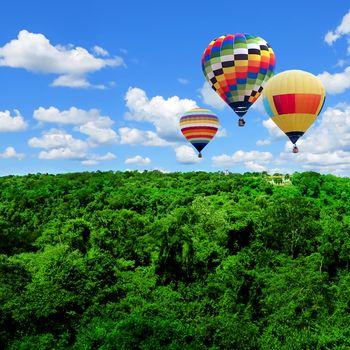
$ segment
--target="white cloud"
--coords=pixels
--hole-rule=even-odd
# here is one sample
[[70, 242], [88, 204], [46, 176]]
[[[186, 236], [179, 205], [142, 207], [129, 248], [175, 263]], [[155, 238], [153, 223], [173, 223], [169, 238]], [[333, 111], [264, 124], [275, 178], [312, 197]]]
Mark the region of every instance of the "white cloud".
[[72, 75], [62, 75], [57, 78], [52, 82], [51, 86], [56, 87], [60, 87], [81, 88], [92, 88], [102, 90], [106, 89], [106, 86], [101, 84], [97, 85], [93, 85], [84, 77]]
[[327, 32], [327, 33], [324, 38], [325, 42], [329, 45], [332, 45], [334, 41], [336, 41], [340, 36], [340, 35], [335, 33], [331, 31]]
[[139, 155], [137, 155], [137, 156], [129, 158], [126, 159], [124, 163], [127, 164], [131, 164], [139, 166], [143, 166], [147, 165], [151, 163], [151, 159], [147, 157], [143, 157]]
[[185, 85], [189, 84], [189, 80], [184, 78], [178, 78], [178, 82], [183, 85]]
[[100, 156], [95, 156], [94, 158], [99, 161], [103, 161], [112, 160], [116, 158], [116, 157], [112, 152], [108, 152], [104, 155]]
[[51, 130], [44, 132], [41, 138], [36, 137], [29, 139], [28, 144], [30, 147], [37, 148], [43, 148], [49, 151], [42, 151], [38, 154], [40, 159], [82, 159], [86, 158], [89, 147], [88, 143], [86, 141], [75, 139], [72, 135], [68, 134], [63, 130], [55, 129], [51, 129]]
[[217, 94], [211, 87], [208, 82], [204, 82], [204, 83], [201, 89], [200, 88], [200, 93], [204, 103], [212, 107], [220, 110], [224, 109], [227, 105]]
[[106, 67], [114, 67], [124, 65], [122, 58], [118, 57], [107, 59], [96, 57], [85, 49], [81, 47], [75, 47], [71, 45], [64, 46], [60, 45], [53, 46], [47, 38], [42, 34], [31, 33], [26, 30], [19, 31], [18, 38], [12, 40], [0, 48], [0, 66], [16, 68], [22, 68], [35, 73], [48, 73], [61, 75], [53, 82], [53, 86], [88, 87], [93, 86], [85, 80], [86, 75], [94, 72]]
[[319, 124], [303, 137], [300, 144], [305, 152], [322, 153], [339, 150], [350, 151], [350, 105], [341, 105], [343, 106], [332, 108], [327, 108], [325, 112], [321, 116]]
[[268, 170], [268, 173], [273, 174], [277, 173], [280, 174], [292, 174], [294, 171], [292, 169], [288, 168], [272, 168]]
[[14, 147], [10, 146], [6, 148], [4, 152], [0, 153], [0, 157], [1, 159], [16, 158], [20, 160], [24, 158], [26, 156], [22, 153], [17, 153], [17, 152]]
[[263, 125], [267, 130], [269, 134], [269, 138], [262, 140], [261, 139], [256, 142], [257, 145], [261, 146], [265, 145], [269, 145], [273, 142], [285, 138], [286, 136], [277, 126], [272, 120], [271, 118], [267, 119], [262, 122]]
[[162, 173], [167, 174], [171, 173], [171, 171], [162, 167], [156, 167], [150, 170], [154, 171], [158, 171]]
[[176, 155], [176, 159], [179, 163], [186, 164], [194, 164], [199, 162], [201, 158], [198, 158], [198, 155], [194, 149], [195, 148], [185, 145], [183, 145], [176, 148], [175, 149]]
[[240, 150], [231, 155], [232, 156], [224, 154], [217, 156], [212, 157], [213, 167], [232, 167], [236, 165], [242, 165], [249, 170], [254, 171], [263, 171], [267, 170], [266, 165], [272, 161], [272, 153], [268, 152], [251, 151], [247, 152]]
[[0, 132], [17, 132], [25, 130], [27, 127], [27, 123], [21, 115], [19, 111], [18, 110], [14, 110], [15, 115], [13, 116], [12, 117], [10, 111], [6, 110], [7, 111], [0, 111]]
[[104, 144], [113, 143], [117, 141], [117, 133], [111, 128], [113, 121], [108, 117], [104, 117], [100, 116], [97, 120], [89, 121], [79, 127], [79, 131], [89, 136], [89, 141], [94, 145], [100, 145]]
[[92, 121], [96, 120], [101, 117], [99, 110], [95, 109], [86, 110], [75, 108], [77, 107], [72, 107], [68, 110], [61, 111], [55, 107], [52, 106], [48, 108], [40, 107], [35, 110], [33, 115], [35, 119], [41, 122], [48, 123], [69, 124], [80, 125]]
[[153, 146], [170, 146], [173, 144], [165, 140], [160, 138], [155, 132], [151, 131], [146, 131], [134, 128], [124, 127], [119, 129], [119, 142], [122, 144], [136, 145]]
[[87, 143], [81, 140], [74, 139], [72, 135], [68, 134], [63, 130], [55, 129], [51, 129], [51, 130], [44, 132], [41, 138], [34, 137], [28, 140], [28, 145], [31, 147], [41, 148], [48, 149], [60, 147], [69, 145], [75, 148], [84, 149], [88, 147]]
[[107, 56], [109, 55], [108, 51], [101, 47], [96, 45], [96, 46], [93, 47], [93, 51], [96, 55], [101, 56]]
[[[332, 74], [326, 71], [318, 75], [324, 85], [328, 94], [338, 94], [343, 92], [350, 87], [350, 66], [345, 68], [343, 72], [337, 73]], [[340, 24], [334, 31], [330, 31], [325, 35], [324, 39], [327, 44], [331, 45], [337, 40], [343, 36], [348, 36], [348, 54], [350, 54], [350, 10], [343, 18]], [[337, 66], [341, 67], [345, 66], [346, 62], [345, 60], [338, 60]]]
[[28, 140], [28, 146], [35, 148], [41, 148], [45, 150], [39, 153], [39, 159], [64, 159], [81, 160], [84, 165], [93, 165], [101, 161], [114, 159], [115, 155], [109, 152], [104, 155], [100, 155], [90, 154], [90, 149], [105, 144], [116, 142], [118, 135], [111, 127], [114, 122], [108, 117], [101, 116], [97, 110], [84, 111], [73, 107], [69, 110], [61, 112], [53, 106], [48, 109], [40, 107], [34, 114], [36, 119], [42, 122], [50, 122], [62, 124], [69, 124], [78, 125], [73, 129], [89, 136], [86, 140], [76, 139], [72, 135], [61, 129], [51, 129], [42, 133], [41, 137], [34, 137]]
[[115, 154], [109, 152], [104, 155], [93, 155], [88, 158], [80, 162], [84, 165], [95, 165], [99, 163], [101, 161], [105, 161], [112, 160], [116, 158]]
[[126, 120], [144, 121], [152, 123], [155, 126], [158, 137], [168, 141], [174, 141], [183, 140], [183, 137], [180, 131], [179, 124], [179, 117], [185, 112], [191, 109], [198, 107], [195, 101], [188, 99], [180, 99], [179, 97], [175, 96], [165, 99], [161, 96], [156, 96], [150, 99], [147, 96], [144, 90], [137, 88], [129, 88], [129, 89], [125, 96], [126, 104], [130, 111], [125, 114]]
[[349, 174], [350, 170], [350, 152], [343, 151], [339, 150], [331, 152], [327, 152], [320, 154], [315, 153], [307, 152], [302, 148], [299, 153], [295, 155], [290, 153], [283, 154], [282, 157], [290, 160], [288, 161], [293, 161], [299, 163], [303, 169], [317, 171], [322, 173], [345, 174], [343, 173]]
[[220, 125], [219, 128], [215, 136], [215, 137], [219, 138], [226, 137], [227, 135], [227, 131], [226, 129], [221, 127]]
[[249, 170], [253, 172], [258, 172], [267, 171], [267, 167], [264, 165], [257, 163], [253, 161], [248, 161], [244, 163], [245, 167]]
[[348, 62], [349, 64], [349, 60], [339, 59], [337, 63], [336, 62], [335, 67], [342, 67], [340, 68], [344, 67]]
[[343, 18], [341, 24], [334, 30], [336, 31], [330, 31], [326, 34], [324, 39], [328, 45], [331, 45], [342, 36], [345, 35], [350, 34], [350, 10]]
[[332, 74], [326, 71], [318, 75], [318, 76], [324, 85], [327, 93], [332, 94], [338, 94], [343, 92], [347, 89], [350, 88], [350, 66], [346, 68], [343, 72], [339, 73]]
[[89, 141], [94, 146], [103, 144], [112, 143], [117, 141], [117, 133], [112, 128], [113, 122], [110, 117], [101, 115], [99, 110], [96, 109], [84, 110], [72, 107], [68, 110], [61, 111], [52, 106], [48, 108], [40, 107], [34, 111], [34, 118], [39, 121], [45, 123], [69, 124], [78, 125], [80, 126], [75, 129], [89, 136]]
[[282, 160], [293, 161], [300, 164], [304, 168], [324, 172], [331, 172], [337, 174], [350, 172], [350, 106], [342, 104], [332, 108], [328, 108], [322, 115], [319, 124], [311, 129], [298, 143], [299, 149], [299, 153], [295, 154], [291, 154], [291, 146], [290, 141], [286, 143], [285, 149], [280, 156]]
[[51, 149], [48, 151], [41, 151], [39, 154], [39, 159], [51, 160], [54, 159], [61, 159], [80, 160], [86, 158], [86, 154], [68, 147], [62, 147], [60, 148]]
[[86, 165], [94, 165], [98, 164], [98, 161], [94, 159], [89, 159], [81, 161], [81, 164]]

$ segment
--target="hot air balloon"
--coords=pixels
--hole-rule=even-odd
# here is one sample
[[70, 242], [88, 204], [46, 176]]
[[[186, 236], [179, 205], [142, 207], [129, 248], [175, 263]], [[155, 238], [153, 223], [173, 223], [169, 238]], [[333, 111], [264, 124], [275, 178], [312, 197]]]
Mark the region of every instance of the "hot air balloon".
[[254, 36], [247, 34], [230, 34], [213, 40], [206, 49], [202, 57], [202, 67], [204, 75], [214, 91], [228, 104], [239, 117], [238, 126], [244, 126], [245, 122], [243, 117], [249, 108], [258, 98], [261, 94], [265, 84], [272, 75], [275, 65], [275, 56], [273, 50], [265, 40], [260, 37]]
[[293, 153], [298, 153], [298, 148], [296, 142], [314, 122], [322, 109], [325, 99], [325, 90], [320, 79], [310, 73], [300, 70], [289, 70], [273, 76], [266, 86], [263, 93], [263, 103], [268, 114], [274, 122], [289, 138], [294, 145], [293, 149]]
[[199, 152], [198, 157], [201, 158], [202, 156], [201, 152], [203, 149], [211, 140], [215, 135], [217, 131], [219, 126], [219, 122], [218, 118], [211, 110], [202, 108], [197, 108], [187, 111], [180, 119], [180, 125], [181, 131], [185, 137], [196, 149]]

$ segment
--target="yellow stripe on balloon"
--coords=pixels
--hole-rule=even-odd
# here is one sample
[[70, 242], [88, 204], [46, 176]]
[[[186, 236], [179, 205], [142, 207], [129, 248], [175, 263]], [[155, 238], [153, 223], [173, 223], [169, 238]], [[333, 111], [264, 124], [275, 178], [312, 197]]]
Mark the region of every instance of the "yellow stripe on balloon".
[[[315, 76], [310, 73], [302, 71], [296, 70], [291, 70], [279, 74], [274, 76], [270, 80], [266, 85], [264, 89], [264, 95], [269, 96], [292, 93], [292, 94], [305, 93], [319, 94], [324, 96], [325, 92], [324, 88], [322, 84], [319, 79], [315, 79]], [[272, 85], [270, 83], [273, 81]]]
[[284, 133], [296, 131], [300, 131], [305, 132], [314, 122], [317, 117], [317, 115], [309, 114], [300, 114], [297, 113], [293, 114], [284, 114], [275, 116], [271, 118], [273, 121]]

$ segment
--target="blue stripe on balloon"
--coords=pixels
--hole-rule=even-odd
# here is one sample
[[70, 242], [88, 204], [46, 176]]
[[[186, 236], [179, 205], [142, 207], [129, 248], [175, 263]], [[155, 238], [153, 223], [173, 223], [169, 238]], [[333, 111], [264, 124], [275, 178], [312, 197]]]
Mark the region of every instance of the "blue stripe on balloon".
[[268, 99], [269, 98], [264, 98], [263, 101], [264, 106], [267, 113], [271, 118], [272, 116], [273, 118], [274, 114], [269, 104]]
[[258, 75], [258, 73], [250, 72], [248, 74], [248, 78], [256, 79]]
[[246, 84], [246, 79], [237, 79], [236, 82], [237, 80], [237, 84]]
[[305, 132], [298, 131], [295, 131], [291, 132], [287, 132], [286, 134], [289, 138], [294, 145], [298, 140], [304, 133]]

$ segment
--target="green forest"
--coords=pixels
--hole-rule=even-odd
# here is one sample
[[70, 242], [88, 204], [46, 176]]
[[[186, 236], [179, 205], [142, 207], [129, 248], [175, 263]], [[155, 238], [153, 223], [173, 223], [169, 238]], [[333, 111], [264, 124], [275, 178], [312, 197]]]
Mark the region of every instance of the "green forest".
[[15, 350], [38, 349], [182, 349], [264, 349], [269, 350], [300, 349], [350, 349], [350, 179], [310, 172], [271, 176], [265, 173], [247, 173], [243, 174], [194, 172], [165, 174], [155, 171], [110, 172], [63, 173], [59, 175], [38, 174], [0, 177], [0, 348]]

